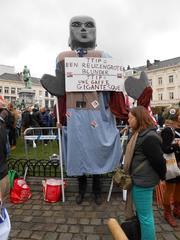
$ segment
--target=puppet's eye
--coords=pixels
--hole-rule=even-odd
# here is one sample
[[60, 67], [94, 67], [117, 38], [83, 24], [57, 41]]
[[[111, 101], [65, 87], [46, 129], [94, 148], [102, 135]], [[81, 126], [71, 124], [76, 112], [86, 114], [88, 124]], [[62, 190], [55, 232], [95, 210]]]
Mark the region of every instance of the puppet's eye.
[[70, 25], [73, 27], [80, 27], [81, 25], [81, 23], [79, 22], [74, 22]]
[[91, 28], [95, 27], [94, 23], [92, 22], [89, 22], [85, 23], [85, 26], [89, 28]]

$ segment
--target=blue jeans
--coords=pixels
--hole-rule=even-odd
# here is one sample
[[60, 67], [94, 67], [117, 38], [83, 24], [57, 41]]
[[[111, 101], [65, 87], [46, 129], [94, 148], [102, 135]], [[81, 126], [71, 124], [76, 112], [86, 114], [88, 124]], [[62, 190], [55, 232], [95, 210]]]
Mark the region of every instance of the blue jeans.
[[155, 228], [154, 224], [153, 205], [152, 207], [153, 201], [153, 187], [148, 188], [136, 186], [137, 185], [133, 185], [132, 192], [132, 196], [133, 200], [136, 210], [140, 223], [141, 229], [141, 240], [155, 240]]

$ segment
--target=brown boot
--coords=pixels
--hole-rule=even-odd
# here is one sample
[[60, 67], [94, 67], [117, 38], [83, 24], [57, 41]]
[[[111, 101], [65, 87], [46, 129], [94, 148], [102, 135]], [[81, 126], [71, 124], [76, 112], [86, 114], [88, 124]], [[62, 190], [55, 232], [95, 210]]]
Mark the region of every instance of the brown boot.
[[177, 224], [171, 212], [171, 207], [169, 205], [165, 205], [164, 208], [164, 217], [169, 224], [173, 227], [175, 227], [173, 228], [177, 227]]
[[173, 213], [175, 217], [180, 218], [180, 203], [175, 203], [174, 206]]

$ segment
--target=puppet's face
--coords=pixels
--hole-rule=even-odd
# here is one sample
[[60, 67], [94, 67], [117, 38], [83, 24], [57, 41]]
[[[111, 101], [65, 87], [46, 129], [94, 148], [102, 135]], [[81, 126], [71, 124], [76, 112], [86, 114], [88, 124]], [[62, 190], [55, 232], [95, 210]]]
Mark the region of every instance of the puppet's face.
[[90, 17], [84, 16], [76, 16], [78, 17], [73, 17], [70, 22], [70, 32], [69, 45], [73, 51], [78, 48], [94, 49], [96, 45], [96, 27], [94, 19]]

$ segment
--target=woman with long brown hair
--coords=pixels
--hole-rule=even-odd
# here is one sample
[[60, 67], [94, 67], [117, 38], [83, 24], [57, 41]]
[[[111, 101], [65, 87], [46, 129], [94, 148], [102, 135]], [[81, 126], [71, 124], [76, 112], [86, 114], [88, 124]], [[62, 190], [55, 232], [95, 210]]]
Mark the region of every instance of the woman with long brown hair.
[[[141, 230], [141, 240], [155, 240], [155, 231], [153, 209], [152, 205], [153, 201], [153, 191], [155, 186], [159, 183], [160, 179], [165, 179], [166, 167], [165, 160], [163, 157], [161, 142], [160, 138], [156, 132], [155, 124], [153, 120], [146, 109], [142, 106], [138, 106], [130, 109], [128, 121], [130, 127], [132, 131], [132, 136], [127, 146], [126, 151], [124, 164], [124, 168], [125, 172], [130, 174], [132, 177], [133, 184], [131, 192], [132, 192], [132, 198], [136, 211], [138, 217], [140, 222]], [[126, 218], [130, 217], [132, 213], [128, 212]], [[130, 194], [127, 195], [131, 196]]]

